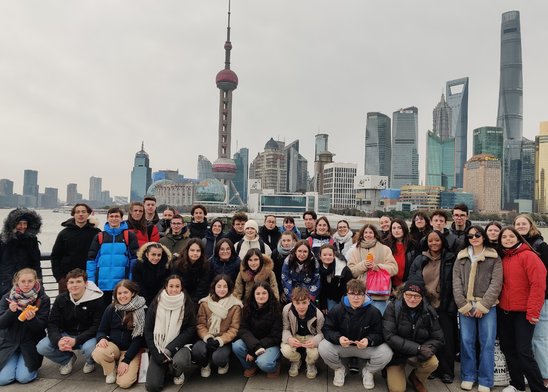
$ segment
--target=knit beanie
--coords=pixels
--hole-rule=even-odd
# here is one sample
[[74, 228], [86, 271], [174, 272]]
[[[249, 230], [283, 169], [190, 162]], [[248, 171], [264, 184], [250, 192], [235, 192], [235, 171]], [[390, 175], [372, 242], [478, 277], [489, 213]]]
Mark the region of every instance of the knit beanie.
[[249, 220], [245, 223], [244, 230], [248, 228], [252, 228], [258, 233], [259, 230], [257, 222], [254, 220]]
[[404, 285], [404, 286], [400, 292], [404, 293], [408, 291], [414, 292], [423, 296], [425, 291], [423, 283], [419, 281], [415, 280], [408, 280]]

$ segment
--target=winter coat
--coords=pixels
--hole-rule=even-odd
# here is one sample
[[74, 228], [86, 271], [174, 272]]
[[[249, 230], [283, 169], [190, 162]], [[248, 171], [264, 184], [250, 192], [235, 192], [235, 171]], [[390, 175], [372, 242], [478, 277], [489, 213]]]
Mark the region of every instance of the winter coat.
[[281, 276], [282, 269], [285, 259], [289, 255], [289, 251], [285, 256], [281, 253], [280, 253], [278, 248], [275, 248], [271, 254], [271, 258], [273, 262], [273, 270], [275, 275], [279, 294], [281, 298], [283, 291], [283, 286]]
[[514, 249], [504, 250], [504, 254], [502, 258], [503, 274], [503, 285], [499, 300], [499, 307], [505, 311], [526, 312], [526, 318], [530, 321], [534, 318], [538, 319], [542, 308], [544, 304], [546, 285], [546, 269], [537, 254], [532, 251], [528, 244], [524, 243]]
[[319, 264], [320, 284], [321, 289], [319, 295], [319, 308], [323, 310], [327, 309], [327, 305], [328, 299], [338, 302], [345, 296], [347, 291], [346, 284], [353, 278], [351, 270], [347, 266], [345, 261], [337, 257], [332, 264], [330, 264], [327, 269], [322, 263]]
[[0, 370], [3, 369], [7, 361], [19, 350], [23, 357], [25, 364], [29, 371], [36, 371], [41, 366], [43, 357], [37, 352], [36, 347], [38, 343], [45, 335], [45, 329], [47, 325], [50, 308], [50, 300], [41, 287], [37, 301], [33, 304], [39, 308], [34, 318], [21, 323], [17, 318], [22, 311], [10, 312], [8, 300], [9, 292], [4, 295], [0, 301]]
[[465, 234], [467, 229], [471, 226], [471, 221], [466, 219], [465, 228], [461, 230], [456, 229], [456, 226], [454, 222], [452, 223], [450, 228], [450, 232], [454, 234], [456, 238], [455, 239], [455, 245], [453, 249], [453, 253], [457, 254], [460, 251], [465, 247]]
[[168, 250], [176, 257], [183, 253], [184, 248], [189, 234], [188, 230], [184, 229], [181, 233], [176, 235], [172, 234], [170, 229], [166, 232], [165, 236], [160, 239], [159, 243], [167, 247]]
[[264, 263], [260, 271], [256, 275], [252, 276], [246, 271], [244, 269], [244, 264], [240, 263], [240, 271], [236, 279], [233, 295], [244, 302], [249, 297], [252, 288], [255, 282], [265, 281], [269, 283], [277, 300], [279, 300], [279, 292], [275, 276], [273, 270], [273, 262], [268, 256], [264, 256]]
[[218, 235], [216, 236], [210, 231], [212, 230], [207, 230], [205, 234], [205, 236], [202, 240], [204, 247], [205, 254], [207, 259], [211, 258], [214, 254], [216, 245], [219, 240], [226, 237], [224, 235], [222, 232]]
[[323, 329], [324, 338], [336, 345], [340, 345], [339, 338], [344, 336], [351, 340], [358, 341], [364, 338], [368, 338], [368, 346], [377, 346], [383, 343], [382, 326], [382, 316], [379, 310], [373, 306], [371, 298], [365, 295], [365, 300], [362, 306], [354, 310], [350, 304], [347, 296], [344, 296], [342, 301], [330, 310], [326, 316], [325, 323]]
[[168, 220], [164, 218], [161, 218], [156, 225], [156, 227], [160, 236], [160, 238], [163, 238], [166, 234], [167, 232], [170, 228], [170, 220]]
[[454, 264], [453, 271], [453, 279], [452, 283], [455, 302], [459, 312], [466, 315], [474, 306], [484, 314], [488, 313], [492, 307], [496, 305], [502, 288], [503, 276], [503, 270], [501, 261], [496, 251], [490, 248], [484, 248], [484, 252], [478, 256], [478, 261], [474, 264], [472, 263], [468, 252], [468, 247], [460, 251]]
[[131, 273], [133, 265], [136, 261], [136, 253], [138, 249], [138, 242], [133, 232], [129, 231], [129, 245], [126, 245], [124, 237], [123, 231], [128, 229], [126, 222], [122, 222], [119, 228], [111, 228], [107, 222], [104, 227], [102, 244], [99, 244], [98, 234], [93, 240], [88, 254], [87, 269], [88, 279], [97, 284], [100, 289], [106, 291], [112, 291], [117, 283], [122, 279], [131, 278]]
[[134, 264], [132, 272], [132, 280], [139, 285], [139, 295], [145, 298], [146, 303], [148, 306], [163, 287], [166, 279], [171, 274], [170, 270], [171, 266], [170, 261], [171, 257], [171, 253], [166, 247], [162, 245], [162, 256], [160, 260], [157, 264], [152, 264], [146, 256], [145, 251], [150, 243], [147, 243], [140, 247], [137, 253], [137, 262]]
[[237, 233], [233, 227], [232, 227], [226, 235], [225, 237], [231, 240], [231, 242], [235, 245], [244, 237], [244, 233]]
[[269, 246], [257, 235], [254, 239], [248, 240], [244, 237], [235, 245], [235, 249], [239, 256], [242, 261], [245, 256], [250, 249], [259, 249], [263, 255], [270, 256], [272, 252]]
[[419, 345], [431, 345], [434, 353], [444, 344], [444, 335], [440, 325], [438, 316], [434, 309], [424, 300], [415, 308], [417, 313], [416, 318], [412, 317], [410, 310], [407, 306], [403, 304], [404, 299], [400, 298], [396, 300], [389, 302], [385, 311], [383, 318], [383, 338], [393, 351], [393, 357], [390, 364], [395, 365], [405, 364], [409, 357], [417, 356]]
[[158, 228], [154, 225], [147, 225], [145, 233], [137, 228], [133, 226], [130, 221], [126, 221], [129, 230], [131, 230], [135, 235], [137, 239], [138, 243], [138, 247], [140, 247], [146, 243], [151, 242], [159, 242], [160, 238]]
[[[219, 343], [221, 347], [233, 341], [237, 336], [241, 321], [242, 307], [238, 305], [233, 305], [228, 312], [227, 317], [221, 321], [219, 335], [215, 338]], [[208, 338], [214, 337], [209, 333], [210, 319], [213, 314], [207, 305], [207, 301], [200, 302], [197, 318], [197, 333], [199, 338], [206, 342]]]
[[[179, 335], [167, 344], [166, 348], [171, 354], [172, 359], [175, 354], [187, 344], [193, 344], [197, 341], [196, 328], [196, 323], [195, 306], [189, 295], [185, 293], [184, 310], [183, 319], [180, 330]], [[149, 352], [149, 358], [161, 366], [166, 358], [163, 354], [159, 353], [154, 342], [154, 328], [156, 320], [156, 315], [158, 304], [158, 299], [155, 299], [147, 312], [144, 331], [144, 336]]]
[[268, 229], [264, 226], [262, 226], [259, 230], [259, 231], [258, 235], [268, 247], [272, 250], [276, 249], [277, 246], [280, 238], [281, 238], [281, 233], [278, 227], [276, 226], [272, 229]]
[[315, 258], [311, 258], [314, 262], [314, 269], [308, 273], [303, 269], [299, 270], [292, 270], [289, 265], [290, 254], [286, 259], [282, 267], [282, 272], [281, 276], [285, 297], [290, 300], [293, 289], [300, 286], [307, 288], [313, 301], [319, 294], [320, 292], [320, 280], [319, 265]]
[[237, 277], [240, 270], [241, 261], [239, 257], [235, 253], [229, 260], [225, 262], [221, 261], [217, 256], [213, 256], [209, 259], [213, 272], [213, 277], [222, 274], [229, 275], [233, 282], [236, 282]]
[[200, 264], [199, 262], [191, 263], [189, 262], [186, 267], [186, 270], [182, 270], [180, 264], [180, 259], [179, 259], [172, 262], [171, 273], [181, 276], [183, 282], [183, 286], [188, 295], [194, 303], [196, 310], [198, 305], [198, 301], [208, 295], [210, 286], [213, 279], [211, 266], [209, 262], [205, 261]]
[[344, 256], [346, 256], [348, 252], [353, 245], [353, 233], [350, 229], [345, 237], [341, 237], [336, 231], [333, 235], [334, 245], [336, 250]]
[[48, 336], [53, 346], [56, 347], [63, 334], [67, 334], [75, 338], [77, 346], [96, 336], [104, 309], [102, 294], [94, 283], [88, 280], [86, 292], [81, 300], [76, 305], [72, 300], [68, 292], [63, 293], [56, 297], [50, 313], [47, 328]]
[[[418, 246], [414, 241], [410, 239], [407, 244], [407, 248], [405, 248], [403, 243], [399, 244], [405, 251], [405, 263], [401, 281], [404, 283], [408, 280], [410, 268], [416, 256], [420, 253], [416, 246]], [[398, 289], [401, 284], [397, 286], [397, 281], [395, 284], [396, 277], [403, 271], [399, 271], [400, 267], [398, 263], [398, 273], [392, 277], [392, 282], [394, 289]], [[394, 257], [395, 259], [397, 254], [393, 253]]]
[[86, 270], [86, 265], [88, 253], [91, 243], [95, 236], [100, 230], [93, 224], [88, 221], [82, 228], [76, 225], [74, 218], [71, 218], [61, 224], [64, 228], [59, 233], [53, 246], [51, 254], [51, 263], [53, 275], [57, 281], [65, 277], [67, 273], [76, 268]]
[[197, 238], [202, 239], [205, 237], [209, 227], [207, 220], [202, 221], [204, 222], [199, 223], [192, 221], [188, 223], [187, 228], [189, 232], [189, 238]]
[[[443, 250], [441, 255], [440, 270], [440, 304], [436, 311], [438, 312], [446, 312], [452, 314], [456, 314], [457, 309], [454, 301], [452, 283], [453, 268], [455, 257], [453, 253]], [[422, 271], [425, 266], [431, 259], [427, 256], [423, 254], [416, 257], [410, 269], [409, 279], [415, 278], [423, 282], [424, 282]]]
[[329, 235], [319, 235], [314, 233], [308, 237], [307, 238], [309, 244], [312, 251], [312, 252], [317, 259], [319, 259], [320, 251], [321, 246], [325, 244], [330, 244], [334, 245], [334, 241], [332, 237]]
[[[548, 270], [548, 244], [546, 243], [541, 235], [532, 236], [528, 236], [528, 235], [523, 237], [528, 243], [538, 254], [546, 269]], [[548, 273], [547, 275], [547, 280], [546, 284], [547, 288], [545, 292], [545, 299], [548, 299]]]
[[244, 342], [250, 355], [256, 357], [256, 351], [262, 348], [266, 349], [270, 347], [280, 346], [282, 335], [282, 316], [278, 305], [274, 311], [267, 307], [257, 308], [250, 306], [249, 310], [244, 312], [242, 318], [238, 335]]
[[[295, 337], [298, 331], [298, 320], [292, 308], [294, 308], [292, 303], [288, 303], [284, 307], [282, 311], [283, 326], [282, 339], [282, 343], [287, 343], [290, 337]], [[313, 316], [307, 320], [307, 327], [310, 333], [313, 337], [312, 339], [316, 344], [316, 348], [324, 338], [322, 330], [325, 320], [324, 314], [311, 303], [307, 312], [308, 316], [311, 307], [313, 311]]]
[[[13, 285], [12, 280], [15, 273], [24, 268], [33, 268], [37, 273], [39, 279], [43, 278], [40, 263], [40, 251], [37, 236], [40, 231], [42, 220], [39, 214], [32, 210], [24, 208], [18, 208], [11, 211], [5, 219], [3, 229], [0, 238], [0, 296], [10, 291]], [[25, 233], [20, 233], [15, 231], [16, 225], [22, 220], [27, 221], [28, 225]]]
[[124, 311], [116, 311], [113, 304], [110, 304], [106, 309], [103, 314], [96, 337], [98, 342], [103, 338], [115, 344], [121, 351], [126, 351], [122, 362], [129, 364], [133, 359], [145, 345], [144, 336], [138, 336], [134, 338], [132, 336], [133, 331], [124, 327], [122, 322], [124, 317]]

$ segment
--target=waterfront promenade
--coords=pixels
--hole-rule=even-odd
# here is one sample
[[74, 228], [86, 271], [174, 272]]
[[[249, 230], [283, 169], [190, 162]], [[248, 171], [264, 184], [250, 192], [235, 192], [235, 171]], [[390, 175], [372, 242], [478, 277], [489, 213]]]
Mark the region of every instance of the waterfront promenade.
[[[261, 372], [249, 379], [244, 378], [242, 374], [242, 368], [235, 358], [232, 358], [230, 370], [227, 375], [219, 376], [212, 372], [212, 377], [205, 379], [200, 377], [199, 370], [189, 377], [183, 386], [173, 385], [170, 379], [164, 391], [169, 392], [176, 392], [180, 391], [189, 392], [250, 392], [254, 391], [273, 392], [287, 391], [292, 392], [361, 392], [365, 391], [362, 383], [361, 374], [351, 372], [346, 378], [346, 384], [342, 387], [336, 387], [332, 385], [333, 372], [327, 369], [320, 359], [319, 372], [317, 378], [313, 380], [309, 380], [305, 377], [303, 367], [298, 377], [288, 377], [287, 373], [289, 366], [287, 362], [282, 362], [282, 371], [279, 379], [267, 379]], [[94, 373], [88, 374], [82, 373], [83, 360], [80, 354], [71, 375], [65, 376], [60, 376], [57, 365], [48, 360], [44, 360], [44, 364], [39, 371], [39, 378], [31, 383], [25, 385], [19, 384], [12, 384], [0, 388], [1, 392], [100, 392], [125, 391], [114, 384], [106, 384], [101, 369], [98, 365]], [[430, 392], [454, 392], [461, 391], [458, 376], [454, 383], [446, 385], [437, 380], [428, 381], [427, 387]], [[385, 381], [380, 374], [375, 374], [375, 391], [382, 392], [388, 392]], [[127, 391], [135, 392], [145, 392], [144, 384], [136, 384]], [[492, 392], [501, 392], [503, 387], [492, 388]], [[409, 385], [407, 391], [414, 391]], [[472, 391], [476, 391], [477, 384]], [[458, 375], [458, 363], [456, 372]]]

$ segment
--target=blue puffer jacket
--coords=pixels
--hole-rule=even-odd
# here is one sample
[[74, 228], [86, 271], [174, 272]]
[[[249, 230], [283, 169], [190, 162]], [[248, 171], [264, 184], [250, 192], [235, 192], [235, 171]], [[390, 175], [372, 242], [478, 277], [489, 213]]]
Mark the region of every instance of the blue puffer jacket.
[[87, 269], [88, 279], [96, 283], [99, 288], [104, 291], [112, 291], [117, 283], [123, 279], [130, 279], [132, 268], [136, 260], [136, 252], [138, 249], [138, 242], [134, 233], [129, 232], [129, 246], [125, 244], [123, 231], [128, 229], [127, 222], [122, 222], [119, 228], [111, 228], [107, 222], [104, 227], [102, 244], [99, 244], [98, 235], [93, 240], [88, 254]]

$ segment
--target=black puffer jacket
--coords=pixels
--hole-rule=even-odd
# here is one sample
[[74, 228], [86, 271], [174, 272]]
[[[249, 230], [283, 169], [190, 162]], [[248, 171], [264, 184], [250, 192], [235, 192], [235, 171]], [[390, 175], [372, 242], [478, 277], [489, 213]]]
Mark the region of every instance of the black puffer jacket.
[[[271, 304], [261, 308], [257, 308], [251, 305], [249, 309], [244, 309], [238, 334], [239, 338], [243, 340], [246, 345], [249, 355], [256, 356], [255, 352], [260, 348], [268, 348], [274, 346], [279, 346], [281, 342], [283, 326], [282, 323], [282, 315], [281, 310], [278, 304], [271, 303]], [[270, 309], [270, 306], [275, 306], [275, 309]]]
[[[24, 268], [32, 268], [37, 272], [39, 279], [43, 278], [40, 265], [40, 251], [37, 236], [40, 231], [42, 220], [39, 214], [32, 210], [24, 208], [18, 208], [11, 211], [5, 219], [3, 229], [1, 234], [0, 257], [0, 297], [8, 292], [12, 287], [12, 279], [15, 273]], [[28, 225], [25, 233], [20, 233], [15, 231], [17, 224], [22, 220], [27, 221]]]
[[192, 221], [188, 223], [187, 227], [189, 231], [189, 238], [196, 238], [203, 239], [206, 235], [206, 233], [209, 227], [208, 221], [204, 220], [203, 222], [199, 223]]
[[386, 342], [394, 352], [390, 365], [398, 365], [406, 362], [407, 358], [412, 357], [417, 355], [419, 346], [427, 344], [432, 346], [434, 353], [444, 344], [444, 336], [438, 318], [437, 314], [433, 308], [424, 301], [416, 308], [417, 315], [413, 318], [409, 308], [403, 302], [402, 298], [389, 302], [383, 317], [383, 335]]
[[163, 288], [166, 278], [171, 274], [170, 269], [170, 265], [171, 253], [166, 246], [160, 244], [162, 247], [162, 256], [160, 260], [157, 264], [152, 264], [148, 259], [145, 253], [146, 250], [151, 243], [146, 243], [140, 247], [137, 253], [137, 262], [134, 264], [132, 272], [132, 280], [139, 285], [139, 295], [145, 298], [146, 304], [150, 305], [152, 301], [161, 289]]
[[265, 226], [261, 226], [263, 227], [260, 227], [258, 235], [270, 248], [272, 250], [276, 249], [278, 243], [281, 236], [281, 232], [280, 232], [278, 227], [276, 225], [273, 229], [269, 230]]
[[52, 271], [54, 276], [57, 281], [65, 277], [68, 272], [76, 268], [86, 270], [86, 265], [88, 252], [93, 239], [100, 229], [88, 222], [82, 227], [77, 226], [73, 217], [61, 224], [64, 228], [58, 235], [52, 249], [51, 258]]

